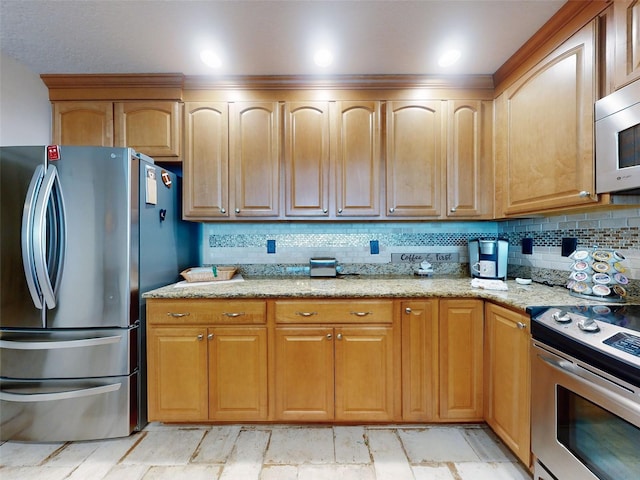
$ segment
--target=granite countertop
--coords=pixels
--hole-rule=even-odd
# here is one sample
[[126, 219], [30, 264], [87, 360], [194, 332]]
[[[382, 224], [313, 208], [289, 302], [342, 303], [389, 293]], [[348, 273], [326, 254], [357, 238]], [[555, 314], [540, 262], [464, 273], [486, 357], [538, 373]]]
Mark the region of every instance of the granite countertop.
[[[513, 279], [506, 282], [508, 290], [491, 290], [472, 287], [470, 278], [423, 277], [411, 276], [363, 276], [351, 277], [347, 276], [340, 278], [277, 277], [247, 277], [244, 281], [211, 283], [206, 285], [190, 284], [179, 286], [173, 284], [144, 293], [143, 298], [170, 299], [184, 299], [207, 298], [213, 299], [262, 298], [362, 298], [426, 298], [430, 297], [451, 298], [479, 298], [523, 310], [528, 306], [547, 305], [595, 305], [601, 302], [578, 298], [570, 295], [566, 288], [559, 286], [554, 287], [535, 283], [528, 285], [519, 285]], [[638, 303], [629, 298], [629, 303]]]

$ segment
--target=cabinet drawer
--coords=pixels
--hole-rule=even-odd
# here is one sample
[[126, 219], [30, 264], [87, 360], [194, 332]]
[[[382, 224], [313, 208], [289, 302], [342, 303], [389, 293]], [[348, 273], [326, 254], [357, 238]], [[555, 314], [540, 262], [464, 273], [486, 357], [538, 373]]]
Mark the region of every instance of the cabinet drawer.
[[392, 323], [393, 317], [393, 302], [376, 300], [331, 300], [327, 301], [277, 301], [275, 307], [276, 323], [324, 323], [338, 324], [353, 323], [357, 324], [364, 323]]
[[147, 304], [147, 321], [151, 324], [172, 324], [181, 323], [196, 324], [200, 323], [231, 324], [261, 324], [266, 322], [266, 302], [259, 300], [225, 300], [221, 301], [204, 299], [180, 300], [158, 300], [148, 299]]

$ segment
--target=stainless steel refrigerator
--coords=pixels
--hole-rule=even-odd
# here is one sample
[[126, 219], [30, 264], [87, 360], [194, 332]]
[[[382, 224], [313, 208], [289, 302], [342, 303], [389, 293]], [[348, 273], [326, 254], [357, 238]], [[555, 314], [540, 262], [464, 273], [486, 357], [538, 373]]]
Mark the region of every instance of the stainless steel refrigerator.
[[61, 441], [98, 439], [125, 436], [146, 425], [145, 303], [141, 293], [178, 280], [180, 270], [199, 263], [200, 225], [180, 220], [180, 177], [154, 164], [153, 160], [128, 148], [57, 146], [0, 147], [0, 440]]

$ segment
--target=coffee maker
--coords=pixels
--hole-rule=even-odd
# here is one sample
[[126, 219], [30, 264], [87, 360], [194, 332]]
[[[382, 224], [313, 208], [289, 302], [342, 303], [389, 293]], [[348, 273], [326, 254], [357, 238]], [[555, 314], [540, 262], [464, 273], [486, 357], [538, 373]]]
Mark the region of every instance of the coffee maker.
[[506, 280], [507, 274], [508, 252], [508, 239], [476, 239], [470, 240], [468, 245], [469, 253], [470, 270], [472, 277], [488, 279], [499, 279]]

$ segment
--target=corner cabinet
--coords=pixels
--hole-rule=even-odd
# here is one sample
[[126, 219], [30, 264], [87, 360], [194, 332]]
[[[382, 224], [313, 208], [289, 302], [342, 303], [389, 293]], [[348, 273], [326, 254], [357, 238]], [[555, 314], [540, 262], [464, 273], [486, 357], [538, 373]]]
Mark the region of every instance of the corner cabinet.
[[53, 142], [62, 145], [76, 145], [130, 147], [139, 152], [162, 161], [179, 161], [181, 153], [181, 103], [173, 101], [156, 101], [147, 100], [143, 101], [110, 102], [106, 101], [65, 101], [53, 102]]
[[262, 301], [171, 300], [147, 299], [147, 310], [148, 417], [150, 421], [175, 422], [218, 421], [253, 421], [268, 420], [266, 304]]
[[386, 215], [390, 218], [440, 218], [473, 218], [477, 219], [492, 218], [493, 197], [492, 120], [492, 102], [477, 100], [435, 100], [431, 101], [387, 101], [386, 122]]
[[593, 131], [594, 117], [593, 106], [596, 99], [596, 21], [592, 21], [574, 35], [505, 90], [496, 100], [496, 161], [498, 178], [496, 185], [497, 217], [519, 215], [553, 209], [586, 206], [596, 202], [593, 154], [594, 135]]
[[529, 317], [496, 305], [487, 303], [485, 307], [485, 389], [486, 395], [484, 416], [486, 421], [494, 431], [527, 467], [531, 464], [530, 441], [531, 428], [530, 409], [530, 359], [529, 355], [530, 341]]

